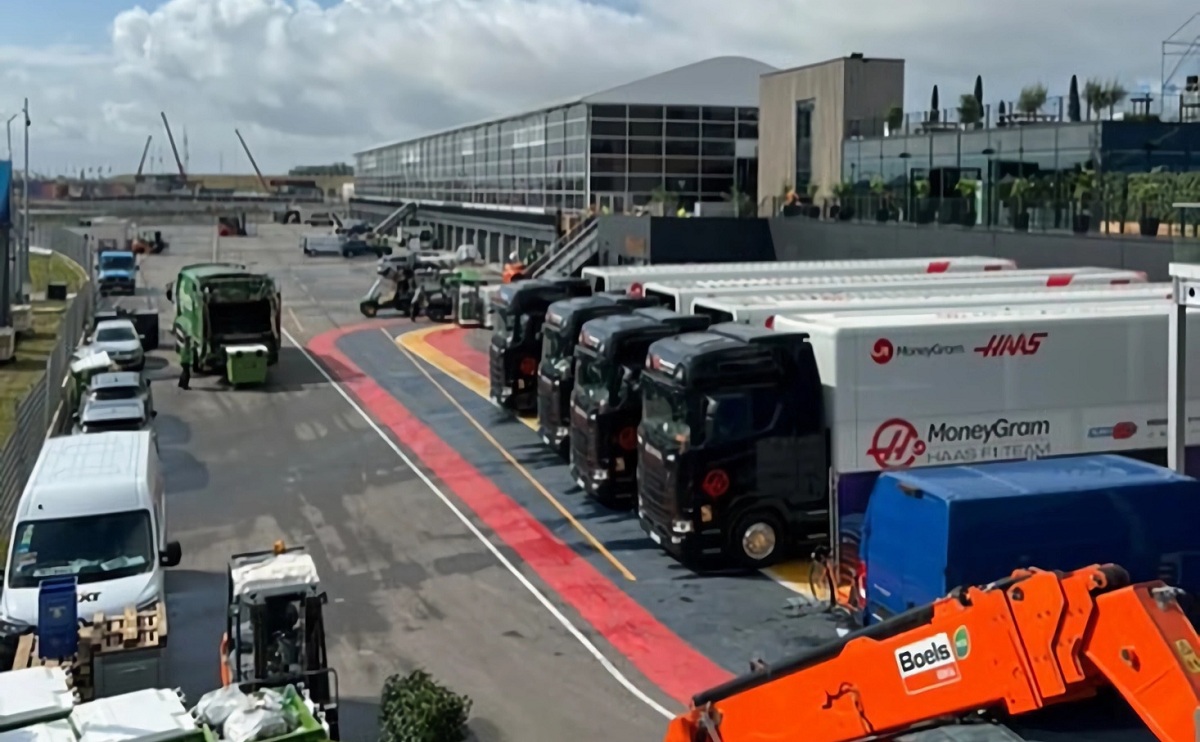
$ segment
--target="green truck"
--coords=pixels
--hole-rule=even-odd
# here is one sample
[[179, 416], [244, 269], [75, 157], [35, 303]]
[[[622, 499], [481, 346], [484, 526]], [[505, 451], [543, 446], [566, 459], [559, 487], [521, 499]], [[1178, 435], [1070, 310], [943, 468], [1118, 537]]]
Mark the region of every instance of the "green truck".
[[176, 310], [173, 328], [177, 349], [191, 361], [193, 373], [229, 373], [230, 358], [227, 349], [233, 347], [260, 346], [265, 348], [268, 367], [277, 364], [281, 342], [281, 296], [275, 280], [267, 274], [255, 272], [240, 264], [228, 263], [202, 263], [185, 266], [181, 269], [175, 281], [167, 287], [166, 298], [174, 303]]

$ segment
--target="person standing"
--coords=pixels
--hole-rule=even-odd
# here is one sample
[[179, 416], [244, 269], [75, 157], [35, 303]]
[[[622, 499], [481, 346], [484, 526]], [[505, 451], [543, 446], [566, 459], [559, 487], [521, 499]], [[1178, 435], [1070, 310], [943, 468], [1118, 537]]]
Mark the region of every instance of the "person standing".
[[179, 356], [181, 367], [178, 383], [179, 388], [185, 390], [189, 390], [191, 371], [193, 361], [190, 343], [185, 343], [180, 346]]

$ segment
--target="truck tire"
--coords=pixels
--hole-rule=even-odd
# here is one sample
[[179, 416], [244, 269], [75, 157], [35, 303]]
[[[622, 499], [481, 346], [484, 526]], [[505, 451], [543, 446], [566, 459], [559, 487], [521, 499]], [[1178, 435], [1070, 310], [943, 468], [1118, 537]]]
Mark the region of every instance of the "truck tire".
[[727, 535], [726, 547], [729, 557], [741, 566], [754, 569], [759, 569], [775, 563], [783, 557], [788, 543], [787, 538], [786, 525], [781, 517], [771, 510], [763, 508], [749, 510], [736, 517]]
[[378, 306], [377, 302], [365, 301], [360, 303], [360, 311], [366, 318], [374, 318], [377, 314], [378, 310]]

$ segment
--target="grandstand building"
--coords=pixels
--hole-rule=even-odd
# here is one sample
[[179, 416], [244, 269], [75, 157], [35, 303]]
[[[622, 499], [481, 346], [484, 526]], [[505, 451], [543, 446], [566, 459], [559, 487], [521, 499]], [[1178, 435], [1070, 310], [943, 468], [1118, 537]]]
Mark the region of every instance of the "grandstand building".
[[582, 211], [590, 207], [620, 213], [666, 197], [686, 207], [697, 201], [720, 201], [736, 191], [753, 197], [757, 187], [758, 108], [760, 76], [776, 70], [767, 64], [743, 57], [717, 57], [531, 112], [462, 127], [411, 140], [382, 145], [356, 153], [355, 194], [360, 199], [471, 206], [538, 213]]

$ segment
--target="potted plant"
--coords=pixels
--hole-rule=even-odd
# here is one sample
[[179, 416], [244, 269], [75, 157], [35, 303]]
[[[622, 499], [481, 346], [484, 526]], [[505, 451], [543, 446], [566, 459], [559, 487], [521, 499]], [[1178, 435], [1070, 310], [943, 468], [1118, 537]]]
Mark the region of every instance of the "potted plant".
[[902, 107], [897, 105], [893, 105], [888, 108], [885, 114], [886, 135], [891, 136], [901, 133], [904, 127], [904, 113]]
[[935, 210], [929, 200], [931, 189], [931, 185], [928, 179], [924, 178], [919, 178], [913, 182], [913, 191], [916, 202], [915, 217], [916, 224], [928, 224], [934, 221], [935, 215]]
[[1032, 193], [1032, 184], [1030, 180], [1024, 177], [1019, 177], [1011, 183], [1009, 190], [1009, 200], [1013, 210], [1013, 226], [1016, 231], [1027, 232], [1030, 226], [1030, 215], [1026, 207], [1026, 201]]
[[960, 224], [965, 227], [971, 227], [975, 226], [977, 219], [977, 214], [975, 206], [975, 201], [978, 190], [978, 182], [970, 179], [960, 179], [955, 187], [960, 196], [965, 202], [965, 208], [961, 215], [961, 219]]
[[888, 198], [887, 185], [885, 180], [880, 176], [875, 176], [870, 183], [870, 188], [872, 195], [878, 199], [876, 209], [876, 218], [877, 222], [882, 223], [886, 222], [890, 219], [891, 211], [887, 202]]
[[1157, 169], [1152, 172], [1131, 177], [1129, 183], [1130, 197], [1137, 203], [1139, 232], [1141, 236], [1156, 237], [1159, 231], [1167, 188], [1163, 178], [1166, 174]]
[[814, 183], [808, 185], [806, 190], [809, 203], [807, 207], [807, 215], [811, 218], [816, 219], [820, 219], [822, 215], [822, 206], [817, 202], [817, 197], [820, 191], [820, 185]]
[[1085, 169], [1075, 173], [1071, 181], [1073, 202], [1075, 206], [1075, 212], [1072, 218], [1072, 231], [1077, 234], [1087, 233], [1090, 229], [1090, 203], [1093, 197], [1095, 188], [1095, 171]]
[[855, 213], [854, 207], [850, 200], [855, 192], [854, 184], [849, 182], [842, 182], [835, 185], [833, 189], [833, 194], [838, 201], [836, 218], [841, 221], [848, 221], [852, 219]]
[[447, 689], [435, 681], [425, 671], [417, 670], [404, 677], [397, 675], [387, 678], [381, 695], [379, 739], [383, 742], [408, 742], [414, 740], [437, 740], [441, 742], [462, 742], [467, 739], [467, 724], [472, 704], [470, 699]]

